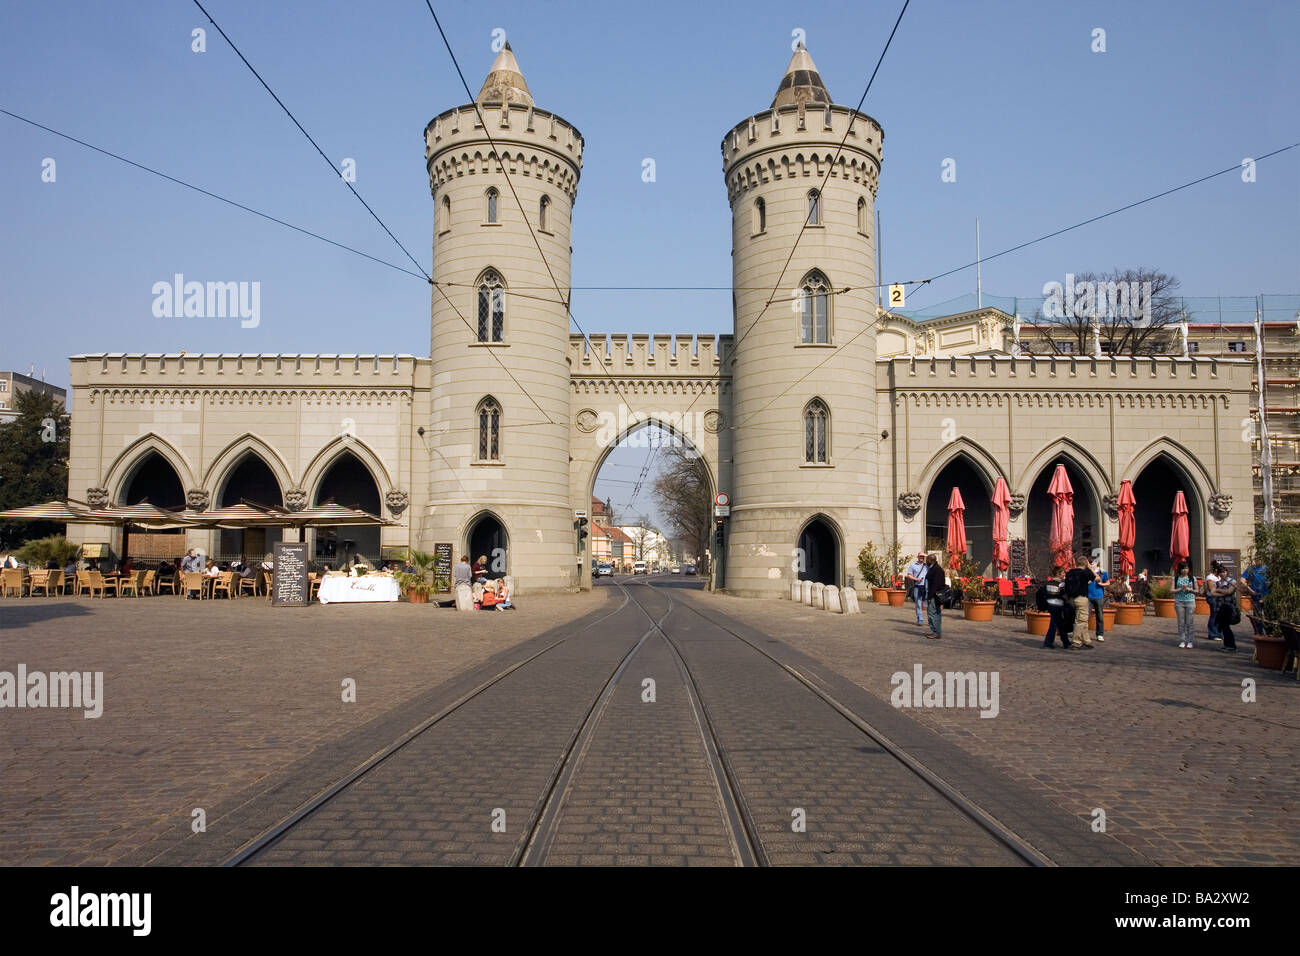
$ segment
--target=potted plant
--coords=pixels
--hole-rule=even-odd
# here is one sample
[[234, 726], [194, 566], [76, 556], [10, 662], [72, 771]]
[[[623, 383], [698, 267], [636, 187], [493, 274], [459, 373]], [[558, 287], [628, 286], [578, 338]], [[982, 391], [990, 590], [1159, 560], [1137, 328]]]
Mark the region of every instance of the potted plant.
[[970, 557], [964, 557], [960, 560], [958, 572], [958, 585], [961, 589], [964, 619], [972, 621], [991, 621], [998, 593], [996, 583], [987, 583], [984, 578], [982, 565]]
[[1300, 527], [1275, 523], [1258, 525], [1252, 550], [1252, 562], [1264, 566], [1267, 584], [1258, 603], [1257, 614], [1263, 620], [1267, 633], [1254, 636], [1255, 658], [1262, 667], [1281, 670], [1285, 660], [1287, 640], [1291, 641], [1293, 648], [1300, 637], [1300, 568]]
[[1175, 601], [1171, 582], [1166, 578], [1157, 578], [1152, 583], [1149, 592], [1155, 606], [1155, 616], [1159, 618], [1176, 618]]
[[906, 589], [901, 587], [892, 587], [887, 591], [889, 605], [895, 607], [901, 607], [905, 605], [907, 593]]
[[889, 594], [889, 586], [892, 581], [900, 555], [896, 544], [891, 555], [884, 548], [878, 551], [874, 542], [869, 543], [859, 551], [858, 566], [864, 585], [871, 587], [872, 598], [875, 603], [885, 604], [890, 603]]
[[1114, 605], [1115, 613], [1113, 623], [1117, 625], [1133, 626], [1141, 624], [1145, 609], [1145, 604], [1137, 601], [1119, 602]]
[[433, 570], [435, 566], [436, 558], [433, 554], [412, 549], [408, 552], [407, 561], [413, 572], [399, 571], [395, 576], [400, 587], [404, 589], [410, 603], [428, 603], [430, 593], [438, 589], [438, 582], [433, 579]]
[[17, 557], [31, 568], [43, 568], [51, 558], [57, 562], [60, 569], [80, 555], [80, 545], [70, 542], [62, 536], [57, 535], [29, 541], [16, 551]]

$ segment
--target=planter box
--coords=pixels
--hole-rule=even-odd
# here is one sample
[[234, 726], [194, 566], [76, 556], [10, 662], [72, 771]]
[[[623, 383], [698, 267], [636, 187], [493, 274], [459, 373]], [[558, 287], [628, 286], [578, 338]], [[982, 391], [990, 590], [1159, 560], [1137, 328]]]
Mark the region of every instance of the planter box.
[[[1108, 632], [1112, 630], [1115, 624], [1115, 607], [1114, 605], [1103, 608], [1103, 616], [1104, 630]], [[1096, 628], [1096, 621], [1095, 612], [1090, 611], [1089, 618], [1088, 629], [1095, 632]]]
[[991, 621], [996, 601], [976, 601], [964, 600], [963, 605], [964, 618], [969, 621]]
[[1196, 598], [1195, 615], [1201, 615], [1208, 616], [1209, 612], [1209, 606], [1205, 597], [1198, 594]]
[[430, 601], [428, 593], [422, 593], [418, 592], [413, 589], [407, 589], [407, 598], [409, 603], [418, 604], [426, 604]]
[[1027, 633], [1032, 635], [1045, 636], [1050, 625], [1051, 616], [1050, 612], [1042, 612], [1034, 610], [1026, 610], [1025, 615]]
[[890, 606], [897, 607], [905, 606], [907, 593], [905, 589], [888, 589], [888, 602]]
[[1240, 609], [1243, 614], [1250, 613], [1253, 609], [1253, 601], [1250, 595], [1238, 595]]
[[888, 593], [890, 589], [872, 586], [872, 597], [874, 602], [878, 604], [888, 604], [889, 600]]
[[1155, 609], [1155, 616], [1159, 618], [1176, 618], [1175, 598], [1153, 598]]
[[1132, 626], [1141, 624], [1145, 606], [1139, 603], [1120, 603], [1115, 606], [1115, 625]]
[[1284, 662], [1286, 652], [1284, 638], [1266, 635], [1254, 635], [1255, 658], [1260, 667], [1273, 670], [1281, 670]]

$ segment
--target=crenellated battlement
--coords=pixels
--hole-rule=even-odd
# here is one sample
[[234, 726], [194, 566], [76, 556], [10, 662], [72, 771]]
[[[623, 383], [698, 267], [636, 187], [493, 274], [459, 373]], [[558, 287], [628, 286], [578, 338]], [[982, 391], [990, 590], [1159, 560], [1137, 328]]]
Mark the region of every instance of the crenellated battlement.
[[744, 191], [765, 183], [796, 177], [823, 178], [829, 169], [831, 177], [864, 185], [876, 194], [882, 157], [883, 131], [878, 123], [868, 115], [840, 106], [819, 107], [800, 104], [758, 113], [734, 127], [723, 139], [721, 146], [729, 198], [732, 202]]
[[438, 115], [426, 126], [426, 165], [429, 172], [431, 191], [436, 195], [439, 187], [450, 180], [464, 176], [494, 172], [501, 167], [495, 151], [489, 146], [486, 134], [490, 134], [500, 153], [508, 174], [542, 179], [559, 186], [574, 201], [582, 163], [583, 138], [576, 128], [556, 114], [522, 103], [491, 103], [480, 106], [482, 121], [473, 104], [456, 107]]
[[155, 379], [159, 382], [201, 384], [215, 379], [244, 378], [256, 380], [350, 379], [349, 384], [399, 384], [414, 379], [416, 365], [430, 361], [403, 354], [273, 354], [251, 353], [97, 353], [72, 356], [71, 361], [73, 384], [95, 384], [125, 380], [138, 384]]
[[733, 335], [718, 336], [690, 333], [664, 334], [595, 333], [585, 337], [580, 334], [570, 334], [570, 374], [626, 375], [678, 375], [689, 374], [730, 378], [729, 372], [721, 372], [732, 348]]

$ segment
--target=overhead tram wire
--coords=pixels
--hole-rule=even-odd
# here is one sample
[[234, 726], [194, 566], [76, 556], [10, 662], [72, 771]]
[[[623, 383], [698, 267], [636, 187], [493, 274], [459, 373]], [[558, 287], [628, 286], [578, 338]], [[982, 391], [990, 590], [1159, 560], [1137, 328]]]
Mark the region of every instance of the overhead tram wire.
[[[568, 318], [578, 329], [590, 351], [594, 352], [590, 338], [574, 315], [571, 300], [566, 300], [534, 229], [531, 221], [516, 190], [507, 167], [485, 120], [478, 102], [469, 86], [444, 30], [429, 0], [424, 0], [468, 98], [474, 109], [481, 128], [501, 168], [502, 173], [509, 188], [555, 290], [565, 306]], [[628, 409], [633, 406], [616, 378], [606, 370], [606, 376]]]
[[[1125, 205], [1080, 222], [1008, 248], [988, 257], [981, 258], [980, 263], [999, 257], [1107, 218], [1226, 174], [1240, 170], [1241, 166], [1238, 164]], [[785, 395], [792, 389], [833, 359], [841, 349], [837, 348], [810, 370], [748, 417], [761, 413]], [[933, 276], [918, 283], [924, 285], [975, 266], [975, 261]], [[1255, 159], [1256, 163], [1300, 146], [1298, 142], [1268, 152]], [[879, 325], [878, 318], [853, 336], [841, 348], [846, 347], [863, 334]], [[733, 424], [733, 428], [739, 428], [747, 419], [742, 419]]]
[[[199, 0], [194, 0], [195, 4], [245, 65], [315, 149], [335, 176], [339, 176], [352, 194], [361, 203], [380, 226], [420, 271], [421, 275], [430, 285], [434, 286], [453, 309], [472, 334], [476, 334], [474, 327], [445, 292], [437, 286], [430, 275], [411, 254], [349, 181], [341, 177], [336, 167], [315, 140], [257, 71], [216, 21], [208, 13]], [[555, 424], [549, 415], [496, 354], [489, 350], [495, 360], [519, 389], [534, 405], [543, 416], [548, 424]]]
[[432, 282], [431, 277], [385, 224], [349, 181], [341, 176], [338, 169], [290, 110], [270, 87], [221, 27], [204, 8], [200, 0], [194, 0], [195, 4], [264, 88], [316, 150], [333, 174], [340, 179], [380, 226], [398, 246], [428, 281]]

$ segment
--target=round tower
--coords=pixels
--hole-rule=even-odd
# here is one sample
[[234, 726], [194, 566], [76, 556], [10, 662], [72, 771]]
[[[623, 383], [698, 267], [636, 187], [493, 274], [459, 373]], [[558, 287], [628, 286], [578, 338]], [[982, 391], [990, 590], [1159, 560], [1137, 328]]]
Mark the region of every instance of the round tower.
[[426, 550], [441, 542], [452, 542], [456, 555], [487, 556], [492, 570], [512, 574], [519, 592], [571, 588], [577, 581], [577, 554], [569, 494], [569, 317], [563, 301], [570, 285], [571, 219], [581, 167], [583, 138], [569, 122], [536, 106], [508, 43], [496, 58], [475, 103], [454, 108], [435, 117], [425, 129], [426, 161], [435, 210], [433, 252], [431, 422], [415, 443], [428, 452], [430, 493], [419, 539]]
[[724, 172], [732, 214], [735, 346], [731, 357], [734, 457], [725, 582], [727, 591], [754, 596], [788, 595], [790, 579], [808, 578], [842, 586], [857, 576], [856, 554], [869, 541], [881, 541], [882, 520], [877, 502], [879, 432], [876, 391], [874, 204], [881, 161], [882, 129], [870, 116], [834, 104], [807, 50], [796, 49], [770, 108], [743, 121], [727, 133], [722, 143]]

